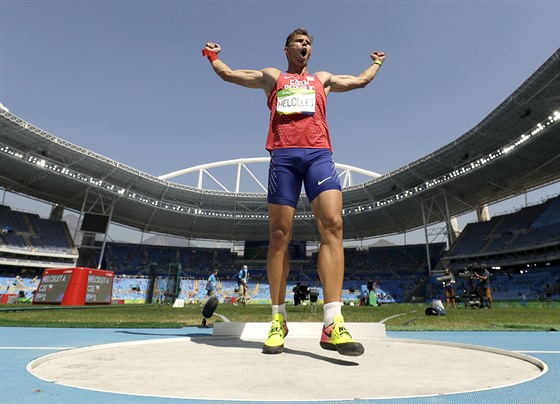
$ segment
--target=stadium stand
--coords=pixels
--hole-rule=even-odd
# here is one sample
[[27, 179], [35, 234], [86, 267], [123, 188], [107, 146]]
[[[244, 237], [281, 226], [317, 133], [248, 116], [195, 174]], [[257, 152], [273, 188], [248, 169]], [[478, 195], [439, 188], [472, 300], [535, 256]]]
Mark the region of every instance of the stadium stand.
[[25, 268], [33, 267], [40, 268], [70, 267], [75, 266], [79, 254], [75, 247], [65, 222], [40, 218], [38, 214], [15, 211], [8, 206], [0, 205], [0, 267], [5, 266], [10, 267], [17, 266]]
[[[343, 300], [348, 303], [360, 304], [367, 282], [373, 283], [380, 303], [406, 302], [414, 298], [428, 300], [441, 297], [441, 290], [436, 279], [444, 261], [456, 270], [464, 268], [468, 263], [483, 262], [492, 265], [492, 287], [495, 300], [527, 300], [546, 301], [560, 297], [560, 264], [557, 259], [560, 243], [560, 197], [555, 197], [537, 205], [527, 207], [510, 214], [495, 216], [491, 220], [467, 225], [453, 246], [447, 252], [445, 243], [429, 244], [430, 266], [425, 245], [345, 248], [346, 273], [344, 281]], [[235, 298], [237, 285], [235, 276], [240, 266], [246, 263], [250, 269], [249, 290], [253, 303], [264, 303], [269, 301], [265, 262], [248, 260], [226, 248], [181, 247], [108, 242], [101, 268], [116, 272], [112, 297], [118, 303], [145, 303], [148, 294], [150, 265], [155, 265], [157, 276], [153, 303], [170, 304], [169, 296], [165, 293], [169, 285], [171, 266], [178, 265], [182, 267], [178, 298], [194, 304], [204, 298], [206, 279], [214, 268], [218, 268], [223, 300]], [[42, 219], [36, 214], [14, 211], [9, 207], [0, 205], [0, 222], [3, 230], [0, 240], [0, 295], [17, 296], [20, 302], [29, 301], [38, 284], [38, 277], [47, 262], [51, 267], [75, 263], [77, 255], [65, 222]], [[299, 282], [319, 290], [319, 301], [323, 297], [317, 273], [317, 253], [313, 252], [307, 260], [294, 261], [287, 288], [287, 297], [293, 297], [292, 289]], [[469, 288], [466, 279], [458, 278], [457, 289], [459, 294]], [[429, 266], [437, 268], [428, 276]]]
[[489, 265], [497, 265], [501, 263], [518, 264], [530, 263], [541, 258], [545, 260], [558, 259], [560, 247], [560, 197], [558, 196], [537, 205], [527, 207], [511, 214], [495, 216], [490, 221], [468, 224], [444, 258], [450, 262], [450, 267], [458, 269], [473, 261], [483, 261]]

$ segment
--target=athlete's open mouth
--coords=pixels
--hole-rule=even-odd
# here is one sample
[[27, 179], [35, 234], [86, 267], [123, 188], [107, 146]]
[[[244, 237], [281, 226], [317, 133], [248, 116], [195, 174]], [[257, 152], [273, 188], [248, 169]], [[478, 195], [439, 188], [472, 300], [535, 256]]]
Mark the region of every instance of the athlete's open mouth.
[[307, 48], [302, 48], [301, 52], [300, 53], [302, 57], [305, 57], [307, 54]]

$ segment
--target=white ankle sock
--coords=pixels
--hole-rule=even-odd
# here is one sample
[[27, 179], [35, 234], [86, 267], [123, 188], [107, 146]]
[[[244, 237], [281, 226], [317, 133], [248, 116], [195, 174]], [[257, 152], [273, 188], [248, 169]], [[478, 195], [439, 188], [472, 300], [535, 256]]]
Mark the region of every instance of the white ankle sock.
[[325, 326], [328, 326], [333, 323], [334, 319], [335, 316], [342, 313], [341, 312], [342, 302], [332, 302], [324, 305], [324, 320]]
[[276, 313], [282, 314], [284, 321], [288, 320], [287, 319], [287, 316], [285, 304], [286, 303], [279, 305], [272, 305], [272, 316], [273, 318]]

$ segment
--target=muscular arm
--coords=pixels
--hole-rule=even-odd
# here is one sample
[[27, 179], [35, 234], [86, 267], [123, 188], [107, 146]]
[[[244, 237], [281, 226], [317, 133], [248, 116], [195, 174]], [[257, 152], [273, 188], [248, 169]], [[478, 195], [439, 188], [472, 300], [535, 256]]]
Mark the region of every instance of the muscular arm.
[[381, 65], [376, 63], [383, 63], [385, 59], [385, 55], [384, 52], [373, 52], [370, 56], [375, 63], [371, 64], [370, 66], [357, 76], [349, 75], [336, 75], [326, 72], [318, 72], [317, 74], [319, 78], [323, 82], [326, 92], [343, 92], [366, 87], [373, 79], [379, 70], [380, 66]]
[[[216, 74], [225, 81], [250, 88], [263, 89], [267, 95], [273, 88], [280, 73], [280, 70], [273, 68], [266, 68], [261, 70], [241, 69], [231, 69], [226, 63], [217, 58], [211, 62], [212, 67]], [[204, 49], [217, 54], [222, 50], [216, 43], [207, 43]]]

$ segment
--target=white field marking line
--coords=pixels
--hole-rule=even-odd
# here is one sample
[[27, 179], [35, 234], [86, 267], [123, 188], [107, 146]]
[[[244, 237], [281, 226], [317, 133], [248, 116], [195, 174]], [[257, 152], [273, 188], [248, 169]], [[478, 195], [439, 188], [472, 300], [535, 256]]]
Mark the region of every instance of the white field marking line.
[[75, 349], [78, 347], [0, 347], [0, 350], [64, 350]]
[[214, 313], [215, 315], [219, 317], [225, 322], [230, 322], [230, 320], [226, 317], [220, 314], [216, 313]]
[[415, 310], [409, 313], [402, 313], [391, 316], [380, 321], [379, 322], [379, 323], [383, 323], [382, 324], [391, 319], [404, 315], [414, 313], [417, 311]]
[[529, 354], [560, 354], [560, 351], [534, 351], [522, 350], [520, 351], [512, 351], [515, 352]]

